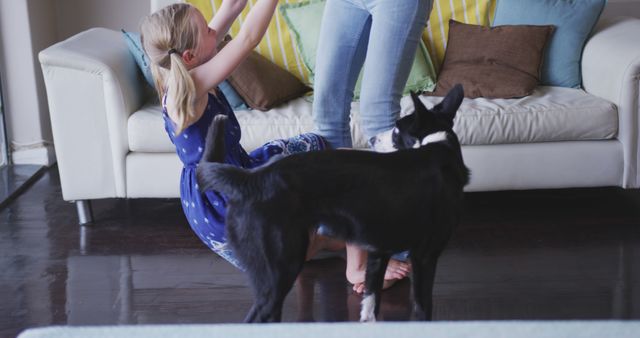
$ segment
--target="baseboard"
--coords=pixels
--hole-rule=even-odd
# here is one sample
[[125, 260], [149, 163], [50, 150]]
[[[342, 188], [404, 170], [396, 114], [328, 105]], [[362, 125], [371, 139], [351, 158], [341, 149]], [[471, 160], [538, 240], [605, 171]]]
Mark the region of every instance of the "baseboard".
[[11, 153], [12, 163], [18, 165], [26, 164], [37, 165], [41, 165], [49, 167], [57, 162], [53, 145], [42, 145], [42, 146], [35, 148], [19, 150], [15, 150]]

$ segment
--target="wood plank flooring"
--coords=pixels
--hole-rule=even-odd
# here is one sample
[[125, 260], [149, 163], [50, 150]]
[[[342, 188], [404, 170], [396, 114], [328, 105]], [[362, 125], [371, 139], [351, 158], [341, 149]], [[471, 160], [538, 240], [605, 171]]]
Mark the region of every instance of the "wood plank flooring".
[[[56, 167], [46, 172], [25, 192], [0, 212], [0, 336], [13, 337], [25, 328], [50, 325], [73, 325], [240, 322], [251, 304], [251, 297], [242, 273], [211, 252], [196, 238], [185, 221], [178, 199], [100, 200], [94, 202], [95, 226], [79, 227], [74, 205], [63, 201]], [[434, 320], [579, 319], [640, 318], [640, 191], [611, 188], [508, 192], [470, 193], [466, 195], [466, 210], [461, 224], [440, 261], [434, 293]], [[353, 321], [358, 319], [360, 296], [352, 293], [344, 276], [345, 262], [340, 257], [309, 262], [286, 300], [284, 321]], [[381, 318], [388, 321], [403, 321], [412, 319], [409, 282], [402, 281], [383, 294]]]

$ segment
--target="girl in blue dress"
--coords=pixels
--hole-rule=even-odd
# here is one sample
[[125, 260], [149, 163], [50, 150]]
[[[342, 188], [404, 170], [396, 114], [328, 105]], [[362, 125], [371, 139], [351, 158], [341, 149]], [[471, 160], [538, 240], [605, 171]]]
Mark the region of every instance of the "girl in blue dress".
[[[277, 140], [270, 142], [248, 154], [240, 145], [240, 127], [231, 107], [217, 87], [249, 54], [258, 44], [265, 33], [278, 1], [274, 0], [258, 0], [247, 16], [238, 34], [219, 53], [217, 48], [231, 25], [246, 4], [246, 0], [226, 0], [209, 24], [197, 9], [187, 4], [176, 4], [168, 6], [150, 15], [143, 20], [141, 27], [144, 48], [151, 61], [156, 89], [161, 99], [166, 130], [184, 166], [182, 171], [180, 193], [183, 210], [192, 229], [207, 246], [234, 265], [241, 269], [233, 253], [227, 248], [224, 224], [226, 206], [224, 197], [214, 191], [199, 192], [196, 178], [196, 168], [203, 154], [207, 131], [216, 114], [228, 115], [225, 131], [225, 162], [245, 168], [251, 168], [262, 165], [275, 155], [286, 155], [297, 152], [321, 150], [326, 147], [322, 138], [314, 134], [305, 134], [285, 140]], [[334, 249], [344, 247], [344, 243], [330, 240], [323, 236], [311, 234], [310, 255], [330, 245]], [[397, 277], [401, 277], [402, 271], [397, 271]]]

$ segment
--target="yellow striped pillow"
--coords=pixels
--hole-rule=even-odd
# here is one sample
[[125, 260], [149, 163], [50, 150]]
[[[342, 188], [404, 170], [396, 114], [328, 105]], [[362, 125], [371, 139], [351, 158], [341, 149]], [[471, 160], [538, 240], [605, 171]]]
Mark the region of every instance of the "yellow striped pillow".
[[[279, 10], [276, 10], [274, 16], [266, 33], [261, 43], [257, 47], [255, 51], [291, 73], [305, 83], [310, 83], [310, 76], [309, 71], [305, 65], [292, 36], [283, 17]], [[199, 9], [207, 21], [209, 21], [222, 4], [222, 0], [186, 0], [186, 2]], [[230, 29], [229, 34], [233, 36], [238, 33], [241, 25], [256, 0], [248, 0], [247, 6], [239, 16]], [[298, 3], [306, 0], [280, 0], [281, 3]]]
[[496, 0], [434, 0], [433, 6], [426, 29], [423, 32], [423, 39], [428, 49], [436, 69], [439, 70], [444, 58], [448, 36], [449, 26], [449, 20], [451, 19], [469, 24], [489, 26], [493, 19], [496, 4]]

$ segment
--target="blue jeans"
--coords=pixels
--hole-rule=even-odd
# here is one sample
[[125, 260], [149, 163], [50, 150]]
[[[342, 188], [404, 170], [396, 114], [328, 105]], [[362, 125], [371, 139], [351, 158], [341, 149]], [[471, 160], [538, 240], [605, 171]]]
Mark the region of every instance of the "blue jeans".
[[400, 112], [400, 101], [404, 87], [408, 78], [422, 31], [425, 27], [432, 4], [432, 0], [327, 0], [322, 22], [317, 51], [314, 78], [314, 95], [313, 114], [316, 130], [333, 148], [342, 147], [352, 147], [350, 127], [350, 110], [356, 81], [364, 64], [364, 69], [360, 97], [361, 126], [365, 137], [369, 139], [379, 133], [393, 128]]

